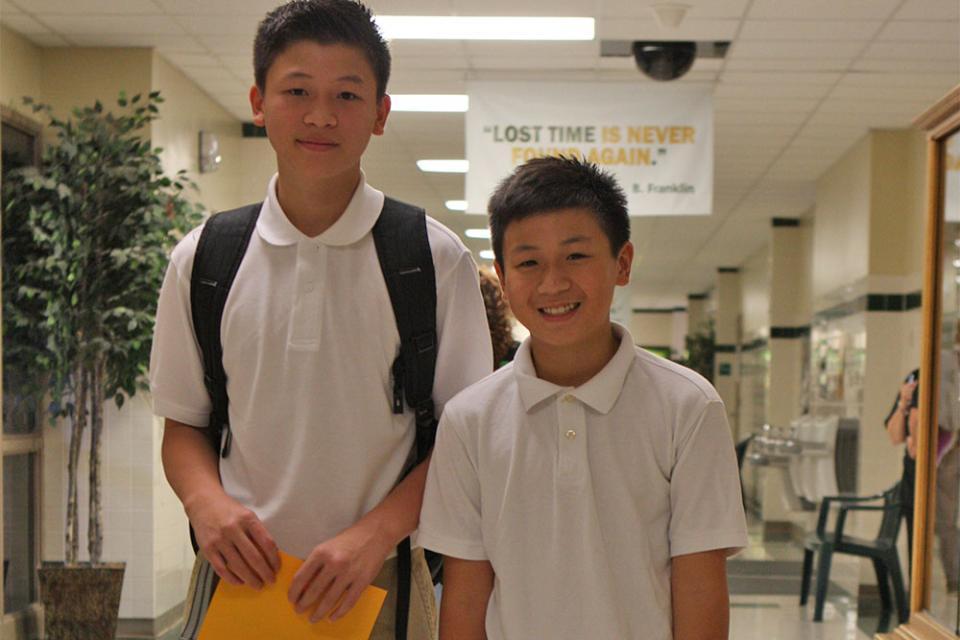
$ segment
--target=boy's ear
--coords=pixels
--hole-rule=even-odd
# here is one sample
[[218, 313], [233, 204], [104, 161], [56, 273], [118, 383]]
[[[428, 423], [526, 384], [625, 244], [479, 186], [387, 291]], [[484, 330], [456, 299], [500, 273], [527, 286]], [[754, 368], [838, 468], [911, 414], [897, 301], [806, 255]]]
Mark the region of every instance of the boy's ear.
[[249, 98], [252, 110], [253, 118], [253, 122], [257, 127], [265, 127], [263, 108], [263, 97], [258, 87], [254, 83], [249, 92]]
[[623, 246], [617, 256], [617, 276], [616, 285], [623, 286], [629, 283], [634, 253], [634, 248], [631, 242], [627, 241]]
[[385, 129], [385, 125], [391, 109], [391, 97], [387, 94], [385, 94], [379, 101], [377, 107], [377, 117], [374, 125], [373, 132], [374, 135], [383, 135]]

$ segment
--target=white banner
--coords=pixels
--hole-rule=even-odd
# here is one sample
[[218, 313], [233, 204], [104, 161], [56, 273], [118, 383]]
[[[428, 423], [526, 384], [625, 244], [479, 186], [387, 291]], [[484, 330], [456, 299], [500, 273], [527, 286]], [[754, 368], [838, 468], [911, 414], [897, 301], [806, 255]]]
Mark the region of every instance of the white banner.
[[568, 155], [584, 158], [615, 175], [627, 195], [630, 216], [677, 215], [709, 215], [712, 211], [713, 179], [713, 119], [711, 88], [684, 86], [655, 88], [648, 84], [500, 82], [473, 82], [468, 85], [470, 104], [466, 119], [466, 150], [470, 168], [465, 182], [469, 213], [485, 213], [487, 201], [498, 183], [518, 165], [534, 157]]

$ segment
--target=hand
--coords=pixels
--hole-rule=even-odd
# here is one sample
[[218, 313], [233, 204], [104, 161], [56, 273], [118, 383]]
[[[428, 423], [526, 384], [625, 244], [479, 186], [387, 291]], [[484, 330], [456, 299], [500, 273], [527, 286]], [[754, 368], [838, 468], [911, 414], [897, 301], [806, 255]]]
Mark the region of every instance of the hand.
[[907, 422], [907, 428], [908, 434], [906, 438], [906, 445], [908, 454], [911, 459], [916, 459], [917, 451], [917, 440], [916, 435], [919, 422], [919, 413], [918, 409], [914, 408], [909, 411]]
[[310, 620], [313, 624], [330, 614], [330, 620], [336, 620], [350, 611], [364, 590], [378, 574], [392, 548], [391, 544], [370, 527], [362, 524], [357, 524], [314, 548], [294, 577], [287, 596], [298, 614], [313, 609]]
[[224, 493], [214, 498], [207, 497], [188, 508], [188, 516], [193, 526], [199, 547], [220, 578], [234, 585], [247, 585], [259, 590], [264, 584], [274, 582], [280, 563], [277, 545], [257, 516], [251, 511]]
[[911, 382], [906, 382], [902, 385], [900, 390], [899, 405], [902, 410], [906, 410], [912, 403], [914, 391], [917, 386], [916, 380]]

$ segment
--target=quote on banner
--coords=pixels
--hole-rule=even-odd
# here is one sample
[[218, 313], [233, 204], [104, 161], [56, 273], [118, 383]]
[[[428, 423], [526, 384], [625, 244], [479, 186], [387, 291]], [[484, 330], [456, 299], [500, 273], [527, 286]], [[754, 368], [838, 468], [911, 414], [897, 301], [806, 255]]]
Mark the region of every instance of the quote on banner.
[[708, 87], [653, 87], [649, 84], [501, 82], [472, 82], [468, 87], [470, 106], [466, 118], [466, 147], [469, 170], [466, 180], [466, 197], [470, 213], [485, 213], [487, 201], [498, 183], [520, 164], [537, 157], [565, 155], [580, 158], [596, 164], [615, 176], [627, 195], [629, 214], [636, 216], [671, 215], [707, 215], [712, 213], [713, 185], [713, 126], [712, 93]]

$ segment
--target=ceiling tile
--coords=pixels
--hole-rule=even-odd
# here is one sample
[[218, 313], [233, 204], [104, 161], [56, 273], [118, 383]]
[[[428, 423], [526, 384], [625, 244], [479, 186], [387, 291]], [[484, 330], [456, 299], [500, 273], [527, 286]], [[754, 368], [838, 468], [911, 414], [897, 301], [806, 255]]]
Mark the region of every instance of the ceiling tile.
[[191, 53], [200, 53], [204, 51], [203, 47], [192, 37], [184, 35], [143, 35], [111, 34], [65, 34], [69, 41], [77, 46], [90, 47], [154, 47], [165, 54], [174, 52]]
[[960, 60], [952, 59], [918, 59], [872, 58], [858, 60], [850, 67], [851, 71], [915, 72], [920, 73], [952, 73], [956, 79], [960, 76]]
[[714, 101], [714, 109], [716, 113], [731, 111], [747, 111], [756, 110], [758, 107], [767, 112], [786, 113], [807, 113], [819, 103], [818, 98], [776, 99], [763, 98], [759, 100], [748, 96], [738, 98], [716, 97]]
[[26, 14], [4, 14], [0, 20], [3, 25], [23, 35], [28, 36], [35, 34], [51, 34], [50, 30], [31, 16]]
[[252, 44], [261, 16], [257, 15], [237, 14], [212, 16], [202, 15], [176, 15], [172, 17], [183, 27], [186, 32], [198, 35], [211, 36], [233, 36]]
[[392, 59], [397, 60], [408, 57], [423, 57], [432, 56], [443, 57], [452, 55], [457, 56], [463, 56], [466, 52], [466, 43], [462, 41], [450, 40], [402, 40], [389, 43]]
[[[524, 0], [520, 2], [513, 0], [484, 0], [480, 3], [476, 0], [450, 0], [445, 3], [448, 9], [442, 13], [453, 15], [520, 16], [555, 16], [588, 17], [593, 15], [592, 8], [585, 8], [585, 3], [581, 0]], [[404, 14], [411, 15], [410, 10], [405, 9]]]
[[215, 57], [209, 54], [177, 53], [171, 53], [163, 55], [167, 60], [176, 66], [183, 68], [204, 67], [223, 68], [222, 63]]
[[655, 20], [650, 18], [634, 18], [620, 16], [616, 17], [606, 17], [598, 19], [596, 25], [596, 40], [690, 40], [694, 41], [707, 40], [733, 40], [739, 24], [739, 20], [712, 19], [708, 20], [690, 19], [685, 20], [678, 29], [667, 32], [661, 29]]
[[594, 69], [595, 61], [591, 59], [577, 56], [529, 57], [519, 61], [514, 57], [506, 56], [470, 56], [468, 65], [473, 69], [481, 70], [488, 69], [518, 69], [516, 68], [577, 70]]
[[[728, 18], [739, 19], [744, 12], [750, 0], [686, 0], [682, 3], [690, 6], [686, 19], [721, 18]], [[655, 3], [638, 2], [634, 0], [603, 0], [600, 4], [600, 15], [607, 16], [638, 16], [649, 17], [653, 15], [649, 5]]]
[[252, 41], [236, 37], [222, 36], [214, 36], [198, 35], [197, 38], [209, 51], [216, 54], [237, 55], [242, 54], [246, 55], [248, 59], [252, 59]]
[[797, 59], [803, 61], [822, 59], [844, 60], [853, 58], [863, 50], [865, 44], [861, 42], [845, 42], [827, 41], [823, 42], [765, 41], [738, 41], [733, 44], [728, 55], [730, 60], [753, 59], [767, 60], [772, 59]]
[[728, 59], [725, 68], [726, 72], [766, 71], [771, 72], [844, 72], [851, 64], [850, 59], [842, 59], [832, 58], [818, 59], [814, 58], [810, 59], [797, 58], [793, 59], [771, 58], [745, 58], [743, 59]]
[[23, 13], [23, 9], [22, 9], [10, 0], [0, 0], [0, 16], [19, 14]]
[[926, 60], [951, 60], [960, 61], [960, 49], [955, 42], [876, 42], [868, 46], [863, 55], [863, 59]]
[[180, 26], [169, 17], [160, 15], [146, 16], [130, 16], [108, 15], [99, 16], [83, 15], [59, 15], [44, 15], [43, 20], [50, 28], [64, 36], [85, 35], [125, 35], [129, 37], [132, 44], [137, 35], [177, 35], [185, 33]]
[[878, 36], [878, 40], [909, 41], [940, 41], [957, 42], [960, 38], [960, 22], [952, 19], [933, 21], [909, 21], [899, 20], [888, 23]]
[[895, 15], [895, 19], [900, 20], [955, 20], [960, 19], [960, 4], [955, 0], [906, 0]]
[[514, 57], [521, 66], [527, 58], [540, 58], [557, 56], [570, 57], [599, 58], [600, 52], [599, 42], [595, 41], [573, 42], [550, 42], [546, 41], [528, 42], [502, 41], [469, 41], [462, 43], [464, 53], [471, 56], [489, 56], [494, 57], [505, 56]]
[[879, 21], [862, 21], [814, 20], [746, 20], [738, 37], [743, 40], [801, 40], [808, 41], [837, 40], [846, 41], [869, 40], [875, 35], [883, 23]]
[[227, 16], [242, 14], [263, 16], [269, 11], [277, 7], [280, 3], [276, 0], [154, 0], [154, 2], [170, 15], [206, 15], [217, 14]]
[[63, 47], [70, 46], [71, 43], [57, 35], [50, 33], [44, 34], [32, 34], [27, 37], [34, 44], [41, 47]]
[[886, 20], [903, 0], [844, 0], [840, 3], [836, 0], [805, 0], [798, 2], [779, 0], [755, 0], [750, 8], [749, 19], [761, 18], [811, 20]]
[[21, 0], [22, 6], [31, 13], [38, 15], [48, 14], [77, 15], [99, 14], [106, 15], [157, 15], [162, 13], [155, 3], [150, 0], [124, 0], [120, 3], [116, 0]]

